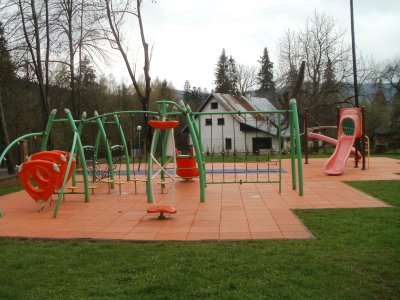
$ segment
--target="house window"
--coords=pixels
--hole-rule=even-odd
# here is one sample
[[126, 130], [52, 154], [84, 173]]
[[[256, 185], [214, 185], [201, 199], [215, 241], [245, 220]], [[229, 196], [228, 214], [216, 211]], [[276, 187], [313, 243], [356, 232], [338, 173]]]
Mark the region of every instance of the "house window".
[[225, 125], [224, 118], [218, 118], [217, 123], [219, 125]]
[[226, 138], [225, 141], [225, 149], [227, 150], [231, 150], [232, 148], [232, 139], [230, 138]]
[[218, 109], [218, 102], [211, 102], [211, 109]]
[[212, 126], [212, 119], [210, 118], [206, 119], [205, 120], [205, 125], [208, 126]]

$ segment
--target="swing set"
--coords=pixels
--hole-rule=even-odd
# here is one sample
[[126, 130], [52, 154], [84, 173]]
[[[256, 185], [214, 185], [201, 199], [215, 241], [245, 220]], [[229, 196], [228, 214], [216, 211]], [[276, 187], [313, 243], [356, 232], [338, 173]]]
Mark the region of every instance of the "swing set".
[[[225, 167], [225, 148], [222, 152], [222, 163], [214, 162], [215, 151], [211, 151], [211, 170], [206, 170], [205, 153], [203, 148], [204, 138], [198, 124], [203, 113], [199, 112], [192, 112], [190, 107], [182, 102], [178, 103], [164, 100], [156, 102], [159, 106], [159, 111], [124, 111], [102, 114], [95, 112], [93, 117], [88, 118], [85, 112], [79, 120], [74, 120], [69, 110], [65, 109], [65, 118], [56, 119], [56, 110], [51, 111], [45, 131], [27, 134], [12, 141], [0, 156], [0, 164], [8, 151], [24, 139], [42, 137], [40, 152], [32, 154], [30, 160], [21, 164], [19, 175], [28, 194], [43, 206], [55, 192], [58, 196], [53, 215], [55, 219], [67, 189], [67, 182], [72, 179], [72, 185], [76, 186], [77, 180], [75, 162], [76, 158], [80, 162], [83, 186], [85, 202], [90, 202], [90, 195], [89, 191], [95, 189], [89, 184], [108, 178], [109, 189], [114, 187], [115, 183], [120, 184], [120, 195], [122, 181], [116, 181], [113, 152], [120, 151], [118, 158], [121, 167], [122, 157], [125, 165], [127, 181], [134, 181], [136, 186], [135, 167], [131, 168], [135, 177], [131, 178], [129, 150], [119, 118], [124, 115], [145, 114], [150, 117], [149, 125], [153, 130], [153, 138], [147, 160], [146, 181], [146, 190], [148, 206], [148, 213], [159, 213], [159, 219], [165, 219], [165, 213], [172, 214], [177, 211], [173, 204], [176, 178], [180, 177], [186, 180], [198, 177], [201, 203], [206, 201], [206, 184], [243, 183], [251, 182], [270, 183], [279, 183], [280, 193], [282, 179], [281, 154], [282, 150], [281, 143], [282, 130], [279, 124], [277, 131], [278, 142], [277, 161], [270, 160], [271, 152], [263, 153], [257, 151], [256, 162], [237, 161], [240, 138], [234, 136], [233, 150], [233, 168]], [[289, 116], [292, 179], [292, 188], [297, 190], [297, 179], [299, 184], [299, 195], [304, 195], [303, 183], [300, 140], [296, 100], [291, 100], [289, 110], [261, 112], [235, 112], [238, 116], [243, 118], [245, 124], [256, 128], [260, 128], [266, 125], [256, 118], [245, 117], [249, 114], [277, 114], [278, 125], [284, 112]], [[57, 150], [47, 151], [49, 137], [55, 123], [65, 123], [69, 125], [73, 134], [70, 151], [66, 152], [61, 152]], [[187, 127], [192, 145], [192, 151], [188, 156], [177, 154], [174, 137], [174, 130], [179, 124], [177, 117], [182, 117]], [[97, 125], [97, 133], [94, 145], [83, 145], [81, 138], [84, 127], [89, 124]], [[155, 199], [154, 194], [155, 178], [160, 176], [161, 194], [168, 183], [171, 186], [167, 205]], [[119, 145], [110, 146], [105, 128], [108, 123], [117, 128], [121, 141]], [[266, 179], [261, 178], [263, 164], [277, 164], [278, 179], [271, 180], [269, 169]], [[102, 141], [106, 155], [105, 160], [101, 160], [98, 156]], [[222, 166], [222, 180], [213, 180], [217, 173], [217, 166]], [[245, 136], [244, 143], [245, 149], [244, 154], [247, 159], [249, 155]], [[101, 172], [98, 166], [104, 163], [108, 166], [106, 170]], [[245, 178], [239, 178], [239, 170], [245, 169]], [[234, 180], [225, 180], [229, 173], [234, 174]], [[234, 114], [234, 112], [219, 112], [215, 114]], [[222, 140], [229, 133], [225, 130], [222, 134]], [[296, 159], [298, 166], [298, 176], [296, 176]], [[211, 180], [206, 178], [206, 174], [210, 174]], [[249, 167], [256, 165], [255, 171]], [[78, 194], [71, 188], [71, 193]], [[117, 175], [121, 176], [121, 168]], [[263, 159], [266, 154], [268, 159]], [[92, 154], [88, 155], [89, 150]]]

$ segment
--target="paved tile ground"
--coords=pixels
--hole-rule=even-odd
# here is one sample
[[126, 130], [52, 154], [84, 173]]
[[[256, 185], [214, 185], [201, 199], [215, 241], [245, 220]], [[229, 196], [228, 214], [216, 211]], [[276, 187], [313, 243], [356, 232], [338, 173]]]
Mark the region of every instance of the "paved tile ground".
[[[389, 207], [385, 203], [352, 188], [342, 182], [354, 180], [378, 180], [400, 179], [400, 161], [386, 158], [371, 158], [369, 169], [363, 171], [352, 167], [351, 158], [344, 173], [340, 176], [325, 176], [321, 170], [326, 159], [311, 159], [309, 165], [304, 165], [305, 196], [299, 197], [297, 191], [293, 191], [291, 184], [290, 160], [283, 160], [283, 167], [287, 172], [282, 174], [282, 192], [278, 193], [278, 184], [253, 183], [239, 184], [210, 184], [206, 187], [206, 203], [199, 202], [198, 180], [190, 182], [178, 181], [176, 185], [174, 204], [178, 211], [175, 215], [168, 216], [167, 220], [157, 220], [156, 216], [146, 213], [147, 207], [144, 182], [137, 182], [137, 194], [134, 193], [134, 181], [122, 185], [122, 193], [118, 194], [118, 187], [108, 195], [107, 183], [100, 183], [89, 203], [85, 203], [81, 194], [67, 194], [56, 219], [52, 218], [54, 203], [51, 208], [48, 203], [42, 212], [38, 212], [40, 206], [29, 197], [25, 191], [18, 192], [0, 197], [0, 207], [5, 214], [0, 220], [0, 236], [14, 237], [72, 239], [80, 238], [91, 239], [152, 241], [157, 240], [191, 240], [294, 239], [310, 239], [314, 236], [290, 210], [295, 209], [323, 209], [377, 207]], [[256, 177], [273, 180], [278, 174], [253, 173], [242, 179], [252, 180]], [[207, 174], [208, 180], [219, 181], [224, 175], [228, 181], [228, 175], [216, 174]], [[161, 195], [159, 185], [154, 195], [160, 203], [165, 202], [166, 194]], [[236, 175], [236, 180], [240, 180], [243, 175]], [[221, 169], [220, 165], [215, 165], [214, 169]], [[260, 169], [268, 167], [261, 164]], [[231, 165], [226, 168], [240, 167]]]

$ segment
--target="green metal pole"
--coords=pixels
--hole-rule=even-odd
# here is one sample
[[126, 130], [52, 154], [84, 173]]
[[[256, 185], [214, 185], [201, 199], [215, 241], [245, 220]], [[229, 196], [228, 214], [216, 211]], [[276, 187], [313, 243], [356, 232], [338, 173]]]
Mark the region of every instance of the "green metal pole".
[[160, 131], [161, 130], [156, 128], [155, 130], [154, 128], [153, 139], [151, 145], [149, 159], [148, 158], [147, 178], [146, 186], [147, 196], [148, 203], [154, 203], [154, 198], [152, 185], [153, 169], [153, 160], [152, 156], [154, 156], [159, 137]]
[[293, 107], [289, 108], [290, 136], [290, 145], [291, 165], [292, 185], [292, 189], [295, 190], [297, 189], [296, 170], [295, 157], [295, 150], [296, 152], [295, 143], [295, 139], [294, 120], [294, 114]]
[[[195, 137], [196, 138], [199, 149], [198, 151], [195, 147], [196, 156], [196, 160], [197, 158], [197, 153], [199, 153], [201, 157], [201, 160], [197, 160], [198, 167], [199, 169], [199, 177], [201, 176], [200, 184], [203, 182], [204, 186], [201, 185], [201, 189], [205, 191], [201, 191], [201, 195], [204, 194], [204, 199], [202, 195], [201, 198], [205, 200], [206, 175], [205, 167], [205, 163], [204, 151], [203, 146], [201, 142], [201, 135], [200, 126], [197, 126], [197, 123], [192, 113], [191, 109], [189, 105], [186, 106], [187, 112], [187, 114], [189, 117], [186, 121], [188, 125], [189, 131], [190, 129], [189, 122], [192, 126], [193, 128], [193, 132], [194, 133], [190, 132], [192, 139], [193, 145], [195, 145], [194, 138]], [[199, 118], [200, 121], [200, 115], [198, 118]]]
[[[79, 137], [80, 137], [83, 130], [84, 124], [84, 122], [83, 122], [86, 118], [87, 115], [86, 112], [83, 112], [77, 130]], [[73, 171], [72, 178], [72, 183], [75, 187], [76, 183], [76, 172], [77, 168], [76, 167]], [[78, 149], [76, 149], [74, 155], [75, 153], [75, 157], [77, 157], [78, 151]], [[83, 163], [82, 161], [81, 159], [81, 163]], [[67, 120], [69, 121], [68, 118]]]
[[[168, 139], [170, 138], [171, 129], [166, 129], [168, 130], [164, 130], [163, 139], [161, 147], [161, 164], [163, 167], [167, 160], [166, 151]], [[167, 106], [166, 101], [159, 101], [157, 102], [160, 106], [161, 103], [161, 115], [162, 119], [166, 118], [167, 108]], [[161, 174], [161, 185], [162, 193], [165, 186], [162, 182], [165, 182], [165, 173], [162, 169], [160, 176]], [[161, 130], [160, 132], [158, 137], [162, 136], [161, 135]], [[155, 155], [155, 154], [156, 153], [152, 154]]]
[[42, 151], [46, 150], [51, 130], [57, 111], [56, 109], [53, 109], [50, 114], [49, 117], [45, 130], [43, 139], [42, 140], [41, 151]]
[[130, 164], [129, 153], [128, 148], [123, 130], [118, 117], [117, 115], [114, 115], [115, 123], [118, 129], [124, 150], [125, 161], [126, 167], [127, 177], [127, 181], [130, 181]]
[[[96, 112], [95, 110], [94, 115], [99, 117], [96, 120], [97, 123], [99, 128], [99, 133], [100, 135], [103, 139], [105, 146], [106, 154], [110, 175], [110, 179], [112, 180], [111, 184], [111, 188], [114, 189], [115, 185], [114, 180], [114, 174], [112, 158], [110, 148], [105, 130], [103, 125], [105, 121], [105, 119], [99, 115], [97, 111]], [[97, 145], [97, 141], [96, 139], [96, 143]]]
[[[65, 109], [66, 115], [72, 129], [75, 134], [76, 132], [76, 144], [77, 144], [75, 149], [74, 150], [76, 149], [80, 159], [82, 166], [83, 177], [84, 181], [85, 201], [85, 202], [89, 202], [90, 200], [88, 171], [87, 170], [86, 159], [84, 153], [83, 146], [80, 137], [80, 133], [75, 124], [75, 122], [71, 113], [68, 109]], [[71, 155], [69, 156], [74, 156], [75, 151], [70, 150]], [[67, 171], [65, 177], [68, 177], [68, 172], [70, 171]]]
[[[98, 127], [95, 143], [93, 146], [94, 146], [93, 163], [93, 182], [95, 182], [96, 166], [98, 158], [98, 154], [101, 140], [102, 136], [100, 128]], [[96, 124], [98, 124], [97, 118], [96, 120], [95, 118]]]
[[63, 199], [65, 187], [67, 182], [69, 172], [70, 172], [71, 167], [74, 157], [73, 153], [75, 152], [76, 143], [78, 134], [75, 130], [72, 146], [71, 149], [71, 154], [69, 158], [66, 171], [61, 188], [59, 192], [57, 201], [56, 206], [53, 213], [53, 218], [56, 218], [61, 204]]
[[298, 117], [297, 104], [295, 99], [291, 99], [289, 103], [291, 109], [293, 113], [293, 122], [295, 134], [296, 146], [297, 162], [298, 166], [299, 188], [299, 195], [302, 196], [304, 195], [304, 181], [303, 177], [302, 156], [301, 147], [300, 134], [300, 130], [299, 126]]
[[192, 140], [195, 151], [198, 167], [199, 171], [200, 193], [200, 200], [201, 202], [205, 202], [206, 197], [205, 196], [205, 174], [201, 148], [192, 122], [189, 113], [185, 114], [185, 118], [187, 123]]
[[278, 138], [278, 152], [279, 170], [279, 193], [281, 193], [282, 189], [282, 171], [281, 162], [282, 156], [281, 158], [282, 148], [282, 141], [281, 122], [281, 113], [278, 113], [278, 126], [277, 130]]

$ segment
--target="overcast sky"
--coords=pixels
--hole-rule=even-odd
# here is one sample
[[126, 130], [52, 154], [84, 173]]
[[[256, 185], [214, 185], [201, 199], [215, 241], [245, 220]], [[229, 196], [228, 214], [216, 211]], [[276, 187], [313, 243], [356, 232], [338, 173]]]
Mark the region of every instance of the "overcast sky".
[[[171, 81], [176, 89], [183, 89], [185, 80], [189, 80], [192, 86], [199, 86], [211, 90], [214, 86], [214, 70], [222, 48], [240, 64], [259, 66], [258, 60], [262, 53], [264, 46], [268, 48], [271, 60], [276, 63], [278, 59], [278, 43], [287, 28], [297, 31], [303, 28], [307, 19], [313, 15], [314, 11], [333, 17], [339, 29], [346, 31], [350, 44], [350, 0], [249, 0], [243, 1], [221, 0], [159, 0], [155, 3], [146, 0], [142, 9], [145, 31], [149, 44], [154, 46], [150, 72], [153, 79], [157, 77]], [[378, 61], [384, 61], [400, 56], [400, 0], [354, 0], [356, 45], [358, 50], [365, 56], [371, 56]], [[114, 67], [109, 69], [117, 81], [123, 80], [129, 82], [124, 66], [116, 59], [113, 63]], [[137, 28], [132, 27], [130, 48], [134, 51], [140, 50], [137, 45]]]

